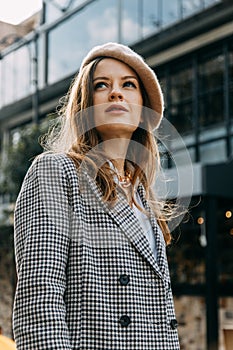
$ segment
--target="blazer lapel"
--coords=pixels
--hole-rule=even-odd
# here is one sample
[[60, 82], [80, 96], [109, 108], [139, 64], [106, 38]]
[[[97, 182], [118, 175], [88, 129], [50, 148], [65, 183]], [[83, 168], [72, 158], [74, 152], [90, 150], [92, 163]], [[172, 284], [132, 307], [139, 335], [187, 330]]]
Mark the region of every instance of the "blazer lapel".
[[[82, 182], [84, 187], [90, 196], [90, 190], [95, 195], [98, 205], [101, 205], [104, 210], [118, 226], [133, 245], [144, 258], [148, 261], [155, 271], [158, 276], [162, 279], [164, 279], [163, 269], [161, 269], [162, 257], [162, 245], [161, 240], [158, 236], [158, 230], [156, 220], [151, 222], [153, 229], [155, 233], [156, 241], [158, 252], [158, 259], [157, 262], [153, 254], [146, 236], [140, 224], [133, 211], [128, 204], [128, 203], [123, 193], [118, 192], [118, 196], [119, 195], [118, 199], [114, 205], [109, 204], [103, 201], [101, 192], [97, 186], [94, 179], [87, 173], [85, 173]], [[151, 212], [149, 207], [144, 197], [140, 194], [146, 209]]]

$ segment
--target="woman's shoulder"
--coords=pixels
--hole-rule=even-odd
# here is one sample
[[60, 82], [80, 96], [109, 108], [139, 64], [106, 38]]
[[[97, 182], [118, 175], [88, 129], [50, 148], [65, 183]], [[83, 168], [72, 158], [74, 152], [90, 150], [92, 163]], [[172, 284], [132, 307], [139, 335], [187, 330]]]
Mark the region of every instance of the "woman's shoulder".
[[33, 165], [38, 164], [52, 164], [60, 166], [69, 167], [74, 168], [74, 163], [71, 159], [66, 153], [59, 153], [46, 152], [42, 153], [35, 158], [33, 162]]
[[44, 152], [37, 156], [33, 161], [31, 166], [29, 170], [29, 174], [32, 173], [37, 173], [38, 175], [43, 174], [47, 174], [47, 175], [59, 173], [62, 174], [62, 173], [69, 177], [73, 175], [73, 174], [77, 175], [77, 174], [74, 162], [69, 158], [67, 154], [63, 153]]

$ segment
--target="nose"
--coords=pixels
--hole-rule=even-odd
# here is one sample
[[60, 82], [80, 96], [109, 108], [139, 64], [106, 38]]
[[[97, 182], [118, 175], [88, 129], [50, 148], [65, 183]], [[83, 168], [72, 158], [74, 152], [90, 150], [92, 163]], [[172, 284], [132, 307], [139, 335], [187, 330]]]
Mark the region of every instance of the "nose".
[[114, 89], [110, 92], [109, 97], [109, 101], [119, 101], [117, 100], [121, 101], [123, 100], [123, 96], [122, 92], [118, 89]]

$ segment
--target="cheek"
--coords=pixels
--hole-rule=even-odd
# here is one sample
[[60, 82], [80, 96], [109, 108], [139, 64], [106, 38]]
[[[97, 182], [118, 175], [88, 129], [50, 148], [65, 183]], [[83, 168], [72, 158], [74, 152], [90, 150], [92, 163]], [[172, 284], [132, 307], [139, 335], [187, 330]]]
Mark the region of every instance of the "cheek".
[[99, 93], [94, 93], [93, 96], [93, 104], [94, 106], [97, 105], [108, 102], [106, 100], [107, 96], [106, 98], [106, 93], [104, 92], [97, 92]]
[[93, 105], [99, 104], [98, 103], [98, 97], [95, 93], [93, 96]]
[[142, 121], [142, 105], [138, 104], [135, 104], [133, 107], [133, 117], [136, 123], [138, 123]]
[[99, 124], [100, 125], [101, 125], [105, 123], [105, 113], [104, 113], [106, 106], [106, 104], [101, 103], [98, 99], [94, 101], [94, 99], [93, 98], [93, 101], [94, 107], [93, 107], [94, 123], [97, 128]]

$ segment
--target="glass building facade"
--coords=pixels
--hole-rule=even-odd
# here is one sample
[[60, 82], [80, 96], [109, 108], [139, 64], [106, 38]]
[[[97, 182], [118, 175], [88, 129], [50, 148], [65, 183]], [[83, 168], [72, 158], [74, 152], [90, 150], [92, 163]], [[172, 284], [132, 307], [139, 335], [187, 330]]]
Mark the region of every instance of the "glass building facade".
[[[201, 49], [197, 52], [182, 57], [182, 59], [174, 60], [157, 68], [158, 73], [166, 96], [166, 116], [182, 135], [189, 150], [190, 155], [193, 162], [200, 162], [204, 164], [223, 162], [231, 159], [233, 152], [232, 148], [233, 130], [232, 97], [233, 76], [232, 71], [232, 58], [233, 52], [232, 37], [206, 48]], [[179, 152], [179, 150], [174, 142], [175, 152]]]
[[[78, 70], [82, 58], [92, 46], [109, 41], [117, 41], [129, 45], [141, 40], [187, 17], [221, 1], [218, 0], [176, 0], [172, 1], [166, 0], [85, 0], [51, 0], [44, 3], [43, 23], [35, 34], [24, 38], [15, 45], [1, 52], [0, 67], [0, 108], [21, 99], [33, 92], [36, 83], [40, 89], [73, 74]], [[38, 69], [39, 75], [35, 76]]]

